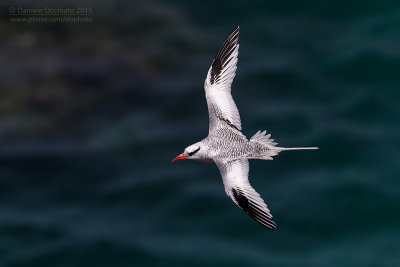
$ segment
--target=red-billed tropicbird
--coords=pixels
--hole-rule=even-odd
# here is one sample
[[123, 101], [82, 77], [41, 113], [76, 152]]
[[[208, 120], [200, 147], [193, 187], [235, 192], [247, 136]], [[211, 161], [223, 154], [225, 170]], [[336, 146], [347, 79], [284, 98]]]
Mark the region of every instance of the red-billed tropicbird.
[[274, 139], [270, 139], [270, 134], [266, 135], [266, 131], [259, 131], [255, 134], [249, 140], [243, 135], [239, 113], [231, 94], [231, 86], [237, 67], [239, 43], [239, 26], [226, 38], [216, 55], [208, 72], [204, 85], [209, 114], [209, 135], [201, 141], [187, 147], [184, 152], [172, 160], [189, 159], [216, 163], [222, 176], [226, 194], [243, 210], [256, 221], [268, 228], [274, 230], [276, 226], [269, 209], [260, 196], [251, 186], [248, 179], [249, 167], [248, 159], [257, 159], [270, 160], [281, 151], [290, 150], [319, 149], [315, 147], [307, 147], [289, 148], [277, 147]]

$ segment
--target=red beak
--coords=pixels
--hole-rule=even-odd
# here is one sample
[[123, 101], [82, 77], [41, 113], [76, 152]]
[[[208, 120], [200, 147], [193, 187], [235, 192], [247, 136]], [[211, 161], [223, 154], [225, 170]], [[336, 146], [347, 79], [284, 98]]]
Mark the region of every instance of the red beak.
[[172, 162], [179, 160], [188, 158], [189, 156], [183, 153], [179, 155], [172, 160]]

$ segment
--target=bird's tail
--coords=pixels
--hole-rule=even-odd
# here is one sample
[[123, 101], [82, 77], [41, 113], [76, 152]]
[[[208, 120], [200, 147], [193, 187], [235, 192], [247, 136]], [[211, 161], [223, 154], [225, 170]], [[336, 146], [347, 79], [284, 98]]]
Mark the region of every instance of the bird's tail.
[[294, 150], [316, 150], [320, 148], [317, 147], [296, 147], [290, 148], [278, 147], [274, 147], [277, 149], [281, 151]]
[[266, 135], [266, 131], [260, 132], [262, 131], [258, 131], [257, 133], [253, 135], [250, 139], [251, 142], [254, 142], [259, 143], [268, 148], [268, 152], [260, 153], [258, 156], [256, 152], [255, 155], [250, 158], [252, 158], [268, 160], [272, 160], [272, 156], [274, 156], [278, 154], [278, 153], [282, 151], [295, 150], [311, 150], [320, 149], [317, 147], [297, 147], [291, 148], [279, 147], [275, 146], [278, 144], [273, 140], [275, 139], [270, 138], [270, 134]]
[[276, 147], [277, 143], [273, 141], [275, 140], [269, 137], [271, 137], [271, 134], [266, 135], [266, 131], [264, 130], [263, 132], [259, 131], [253, 135], [250, 139], [250, 141], [255, 142], [257, 142], [270, 147]]

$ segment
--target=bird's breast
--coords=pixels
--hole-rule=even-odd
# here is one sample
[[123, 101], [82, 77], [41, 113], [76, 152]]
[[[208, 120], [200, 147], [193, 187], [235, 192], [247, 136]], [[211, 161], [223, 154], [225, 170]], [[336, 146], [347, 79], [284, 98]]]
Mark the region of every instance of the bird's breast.
[[221, 139], [215, 138], [209, 145], [209, 154], [211, 158], [223, 158], [228, 160], [232, 160], [237, 158], [241, 158], [251, 153], [251, 150], [249, 146], [248, 141], [239, 140], [235, 140]]

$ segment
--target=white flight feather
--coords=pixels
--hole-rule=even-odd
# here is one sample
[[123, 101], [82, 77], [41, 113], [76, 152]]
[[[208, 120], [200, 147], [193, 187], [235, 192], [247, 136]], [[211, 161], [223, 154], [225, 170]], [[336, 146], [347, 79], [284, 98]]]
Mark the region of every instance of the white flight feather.
[[[232, 97], [231, 92], [231, 85], [236, 74], [237, 65], [238, 57], [238, 53], [239, 45], [237, 44], [229, 58], [228, 57], [229, 62], [222, 70], [216, 83], [211, 85], [211, 73], [212, 67], [210, 67], [207, 77], [205, 81], [205, 89], [206, 97], [209, 108], [209, 113], [215, 112], [209, 107], [213, 104], [216, 108], [217, 107], [223, 118], [230, 121], [235, 127], [241, 130], [241, 122], [239, 112], [237, 107]], [[216, 116], [219, 114], [209, 114], [211, 122], [212, 116]]]
[[270, 211], [264, 201], [261, 197], [254, 189], [250, 184], [248, 179], [249, 169], [249, 165], [248, 160], [243, 158], [244, 159], [239, 159], [229, 162], [219, 161], [214, 160], [218, 167], [220, 171], [223, 181], [226, 194], [238, 205], [238, 203], [233, 194], [232, 189], [240, 190], [246, 197], [262, 211], [263, 215], [268, 218], [272, 218]]

